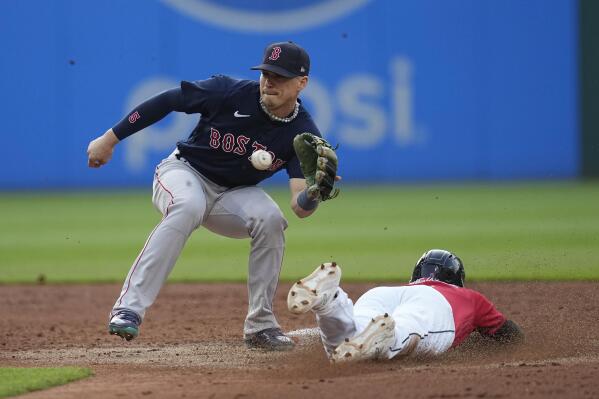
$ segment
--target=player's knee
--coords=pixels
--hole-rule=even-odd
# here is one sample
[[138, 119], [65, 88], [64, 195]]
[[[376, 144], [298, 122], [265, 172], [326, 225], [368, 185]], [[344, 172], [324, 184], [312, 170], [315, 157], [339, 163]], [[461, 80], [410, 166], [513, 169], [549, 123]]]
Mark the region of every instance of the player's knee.
[[267, 212], [261, 217], [263, 225], [263, 229], [267, 232], [272, 233], [281, 233], [287, 228], [288, 224], [281, 211], [277, 208], [278, 209], [271, 209]]
[[205, 204], [196, 198], [188, 198], [183, 197], [175, 199], [167, 211], [167, 217], [169, 213], [173, 217], [180, 218], [183, 224], [189, 224], [195, 228], [201, 223], [205, 210]]
[[287, 227], [287, 222], [282, 213], [278, 208], [271, 208], [254, 217], [250, 218], [250, 225], [249, 227], [253, 237], [260, 236], [282, 236], [284, 231]]

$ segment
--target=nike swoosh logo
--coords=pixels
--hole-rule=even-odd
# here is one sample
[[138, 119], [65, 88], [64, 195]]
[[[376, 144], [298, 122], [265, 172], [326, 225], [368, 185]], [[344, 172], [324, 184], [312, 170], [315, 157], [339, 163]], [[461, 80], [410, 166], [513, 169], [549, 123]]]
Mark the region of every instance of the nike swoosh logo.
[[241, 118], [250, 117], [251, 115], [240, 114], [239, 111], [235, 111], [234, 116], [238, 118]]

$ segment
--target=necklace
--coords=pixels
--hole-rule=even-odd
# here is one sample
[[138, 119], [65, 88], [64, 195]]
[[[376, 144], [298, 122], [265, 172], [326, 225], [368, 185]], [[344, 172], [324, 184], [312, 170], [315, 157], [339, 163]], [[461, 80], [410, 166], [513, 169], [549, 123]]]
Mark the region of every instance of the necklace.
[[299, 103], [296, 101], [294, 110], [291, 116], [284, 118], [279, 117], [271, 113], [263, 102], [261, 97], [259, 101], [261, 107], [264, 112], [268, 115], [271, 120], [279, 122], [288, 123], [295, 119], [298, 114], [299, 110]]

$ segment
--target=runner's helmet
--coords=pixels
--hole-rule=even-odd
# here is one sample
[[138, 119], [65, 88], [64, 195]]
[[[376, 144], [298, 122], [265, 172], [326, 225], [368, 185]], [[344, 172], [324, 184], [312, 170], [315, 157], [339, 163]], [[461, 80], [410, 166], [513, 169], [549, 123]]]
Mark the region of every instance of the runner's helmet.
[[448, 251], [439, 249], [432, 249], [423, 254], [415, 266], [413, 272], [410, 282], [414, 282], [419, 279], [424, 278], [428, 278], [441, 281], [461, 287], [464, 287], [465, 273], [463, 264], [459, 257]]

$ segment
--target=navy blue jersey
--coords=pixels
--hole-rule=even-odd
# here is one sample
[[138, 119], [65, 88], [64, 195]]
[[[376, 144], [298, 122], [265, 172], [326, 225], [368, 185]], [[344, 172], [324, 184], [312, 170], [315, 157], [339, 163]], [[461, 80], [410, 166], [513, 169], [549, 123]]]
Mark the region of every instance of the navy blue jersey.
[[[181, 89], [183, 94], [184, 110], [187, 114], [201, 113], [201, 118], [187, 140], [178, 142], [177, 146], [181, 155], [200, 173], [217, 184], [229, 187], [255, 185], [285, 167], [290, 178], [304, 178], [293, 147], [293, 140], [296, 135], [305, 132], [321, 136], [310, 115], [300, 103], [298, 116], [289, 123], [273, 121], [264, 113], [259, 104], [259, 83], [255, 81], [234, 79], [226, 76], [218, 75], [206, 80], [192, 82], [181, 81]], [[269, 170], [259, 171], [253, 167], [250, 160], [251, 152], [261, 149], [271, 152], [273, 163]]]

